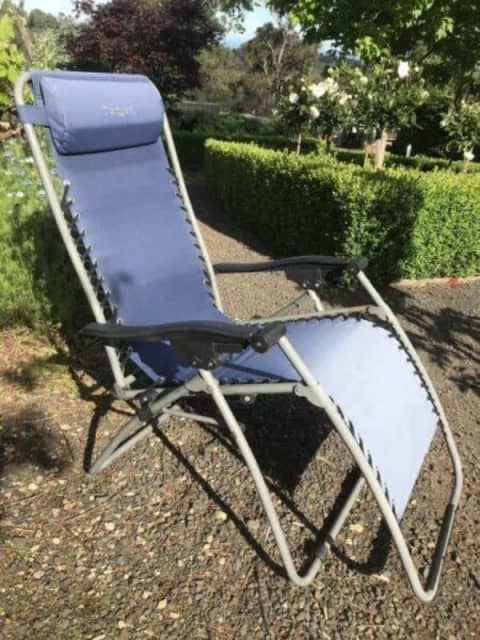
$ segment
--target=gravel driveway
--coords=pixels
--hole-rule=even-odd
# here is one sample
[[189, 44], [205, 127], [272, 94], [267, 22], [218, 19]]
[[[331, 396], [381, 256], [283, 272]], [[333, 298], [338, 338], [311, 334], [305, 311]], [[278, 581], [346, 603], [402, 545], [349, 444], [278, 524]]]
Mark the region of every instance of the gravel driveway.
[[[249, 476], [228, 440], [193, 423], [173, 418], [160, 436], [151, 438], [99, 476], [89, 477], [84, 472], [95, 437], [97, 450], [130, 410], [122, 403], [112, 401], [102, 385], [104, 362], [56, 336], [47, 339], [19, 330], [0, 333], [0, 632], [3, 639], [95, 640], [159, 638], [184, 639], [252, 639], [407, 638], [455, 640], [480, 636], [480, 555], [478, 543], [480, 518], [479, 355], [480, 282], [445, 285], [389, 288], [385, 293], [411, 335], [436, 385], [455, 433], [465, 469], [465, 490], [445, 568], [440, 594], [431, 607], [419, 604], [413, 597], [372, 499], [365, 494], [361, 506], [354, 510], [323, 570], [309, 589], [301, 590], [287, 583]], [[271, 486], [299, 566], [305, 561], [339, 494], [351, 485], [350, 461], [340, 442], [316, 410], [298, 400], [258, 401], [253, 409], [239, 406], [238, 412]], [[435, 440], [402, 525], [422, 573], [427, 565], [450, 487], [450, 464], [441, 442]], [[269, 313], [286, 302], [297, 292], [280, 273], [223, 277], [219, 281], [229, 314], [240, 317]], [[263, 260], [262, 248], [228, 222], [208, 198], [199, 182], [192, 185], [192, 195], [213, 260]]]

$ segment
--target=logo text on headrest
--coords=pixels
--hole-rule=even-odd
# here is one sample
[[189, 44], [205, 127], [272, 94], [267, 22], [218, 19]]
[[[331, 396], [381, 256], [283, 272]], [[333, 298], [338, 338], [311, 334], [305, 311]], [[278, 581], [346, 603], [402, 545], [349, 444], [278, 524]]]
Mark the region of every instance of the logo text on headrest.
[[104, 105], [102, 108], [102, 110], [107, 112], [110, 115], [122, 118], [124, 118], [128, 116], [135, 115], [135, 111], [133, 106], [128, 106], [124, 107]]

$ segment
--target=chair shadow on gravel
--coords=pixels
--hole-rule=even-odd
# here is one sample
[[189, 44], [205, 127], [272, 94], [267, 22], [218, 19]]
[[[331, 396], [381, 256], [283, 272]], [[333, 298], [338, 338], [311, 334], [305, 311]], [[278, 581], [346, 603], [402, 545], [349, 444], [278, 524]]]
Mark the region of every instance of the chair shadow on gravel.
[[[289, 396], [270, 398], [259, 398], [253, 408], [236, 402], [234, 408], [235, 414], [245, 429], [246, 435], [270, 489], [305, 528], [310, 537], [304, 544], [305, 560], [300, 571], [304, 571], [313, 558], [316, 549], [325, 539], [333, 521], [340, 511], [357, 478], [357, 470], [351, 470], [344, 479], [338, 495], [325, 522], [319, 528], [296, 505], [293, 494], [303, 474], [331, 433], [331, 429], [321, 411], [302, 400]], [[93, 411], [88, 428], [83, 458], [83, 469], [88, 472], [92, 464], [98, 428], [103, 418], [112, 411], [125, 416], [126, 421], [132, 414], [127, 405], [125, 410], [113, 406], [114, 399], [108, 390], [111, 383], [111, 374], [103, 349], [94, 345], [89, 349], [72, 337], [68, 341], [70, 360], [69, 371], [83, 400], [93, 404]], [[264, 562], [278, 575], [286, 577], [284, 568], [272, 558], [231, 505], [221, 498], [212, 486], [196, 469], [194, 463], [188, 460], [161, 429], [155, 428], [155, 434], [164, 446], [174, 455], [217, 506], [227, 514], [245, 540]], [[332, 542], [331, 550], [338, 558], [355, 571], [367, 574], [378, 572], [384, 566], [389, 550], [389, 538], [387, 529], [381, 525], [375, 538], [370, 555], [364, 563], [356, 562]], [[243, 464], [243, 460], [227, 432], [202, 425], [194, 425], [210, 433], [212, 437]], [[210, 399], [199, 397], [188, 401], [195, 412], [213, 416], [215, 409]]]
[[480, 318], [476, 316], [451, 307], [445, 307], [439, 310], [432, 311], [414, 304], [412, 295], [405, 291], [390, 286], [386, 292], [387, 298], [397, 312], [412, 325], [409, 334], [415, 347], [420, 349], [429, 354], [433, 361], [442, 371], [447, 378], [457, 385], [461, 392], [470, 390], [480, 396], [480, 384], [479, 380], [480, 358], [478, 347], [480, 340]]
[[[317, 549], [327, 538], [329, 529], [340, 512], [358, 477], [358, 470], [354, 468], [349, 469], [329, 514], [320, 527], [314, 524], [296, 504], [293, 494], [307, 466], [314, 463], [314, 457], [331, 433], [331, 428], [325, 424], [326, 420], [320, 411], [303, 402], [295, 404], [294, 408], [287, 406], [293, 402], [291, 397], [260, 398], [253, 411], [239, 403], [232, 407], [243, 429], [264, 476], [269, 490], [280, 499], [283, 507], [291, 512], [309, 535], [303, 546], [303, 560], [298, 573], [304, 573], [313, 559]], [[155, 434], [172, 455], [181, 463], [219, 509], [226, 513], [247, 543], [275, 574], [287, 578], [285, 568], [275, 560], [250, 530], [242, 518], [235, 511], [233, 506], [225, 501], [212, 486], [197, 470], [193, 462], [189, 460], [161, 429], [155, 428]], [[330, 550], [352, 570], [368, 575], [381, 571], [386, 561], [391, 545], [390, 533], [382, 521], [374, 538], [369, 556], [365, 562], [356, 561], [331, 541]], [[212, 441], [220, 444], [243, 465], [244, 461], [226, 428], [216, 428], [200, 423], [199, 427], [212, 436]], [[212, 405], [207, 400], [196, 398], [193, 409], [197, 412], [212, 415]], [[297, 424], [294, 432], [285, 417], [289, 413], [294, 414]], [[263, 409], [268, 415], [256, 409], [262, 400], [267, 400]]]
[[87, 430], [87, 439], [84, 451], [82, 464], [84, 471], [88, 472], [92, 464], [97, 432], [102, 419], [110, 413], [120, 414], [127, 419], [131, 416], [131, 411], [121, 409], [113, 406], [114, 398], [109, 390], [112, 384], [112, 376], [108, 360], [102, 343], [95, 341], [84, 341], [70, 331], [65, 331], [62, 336], [68, 348], [68, 353], [62, 344], [56, 343], [56, 347], [59, 353], [68, 363], [68, 371], [77, 388], [80, 397], [83, 401], [93, 404], [93, 412]]
[[[73, 464], [74, 458], [72, 450], [68, 441], [61, 431], [48, 429], [47, 426], [49, 418], [42, 410], [28, 407], [11, 414], [2, 419], [2, 428], [0, 432], [0, 478], [11, 473], [16, 475], [19, 471], [28, 483], [31, 476], [31, 468], [35, 467], [55, 475], [60, 475]], [[0, 521], [5, 511], [0, 507]], [[26, 470], [22, 471], [25, 467], [29, 467], [28, 474]]]

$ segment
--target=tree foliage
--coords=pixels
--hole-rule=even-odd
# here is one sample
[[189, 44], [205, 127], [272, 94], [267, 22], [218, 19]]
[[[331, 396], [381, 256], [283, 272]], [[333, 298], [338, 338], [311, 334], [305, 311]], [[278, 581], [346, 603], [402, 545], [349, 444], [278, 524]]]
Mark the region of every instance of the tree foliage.
[[451, 107], [442, 120], [441, 124], [448, 136], [448, 141], [446, 147], [447, 151], [456, 154], [462, 154], [466, 161], [471, 161], [475, 158], [473, 150], [480, 145], [480, 101], [462, 102], [457, 108]]
[[21, 71], [24, 63], [24, 58], [15, 43], [15, 37], [16, 37], [13, 19], [9, 14], [5, 13], [0, 19], [0, 111], [10, 106], [12, 99], [13, 85], [17, 77]]
[[430, 0], [359, 0], [355, 2], [348, 0], [270, 0], [269, 4], [279, 11], [287, 13], [298, 23], [309, 37], [316, 40], [332, 40], [336, 46], [351, 52], [355, 49], [357, 40], [370, 36], [379, 46], [391, 48], [392, 52], [402, 55], [413, 50], [419, 41], [431, 43], [439, 41], [447, 36], [453, 29], [453, 20], [451, 13], [451, 5], [457, 4], [455, 0], [438, 0], [434, 2]]
[[255, 36], [244, 44], [242, 49], [249, 72], [260, 74], [265, 80], [271, 102], [275, 103], [282, 93], [285, 86], [293, 77], [308, 73], [316, 58], [316, 48], [305, 44], [287, 20], [280, 20], [276, 26], [270, 22], [256, 29]]
[[457, 94], [468, 90], [480, 58], [480, 13], [478, 0], [360, 0], [353, 2], [349, 0], [269, 0], [269, 5], [281, 12], [288, 14], [302, 29], [309, 38], [319, 41], [328, 39], [345, 52], [353, 52], [359, 40], [370, 38], [379, 48], [387, 48], [395, 55], [419, 62], [435, 56], [442, 61], [444, 75], [454, 80]]
[[32, 66], [36, 69], [44, 69], [49, 70], [67, 67], [71, 62], [71, 58], [65, 46], [65, 32], [61, 29], [48, 29], [36, 30], [32, 32]]
[[66, 68], [71, 62], [71, 57], [66, 47], [66, 40], [75, 33], [76, 25], [73, 17], [61, 14], [57, 17], [38, 10], [34, 10], [28, 16], [27, 23], [31, 39], [31, 67], [38, 69], [51, 69]]
[[307, 74], [315, 64], [317, 56], [316, 47], [304, 43], [297, 33], [293, 31], [287, 21], [279, 21], [278, 24], [268, 23], [257, 29], [255, 35], [236, 50], [220, 46], [203, 51], [198, 58], [201, 64], [202, 86], [195, 96], [201, 100], [217, 102], [225, 108], [235, 111], [248, 112], [270, 117], [278, 99], [292, 79], [300, 74]]
[[200, 65], [200, 72], [201, 80], [200, 87], [195, 93], [195, 99], [202, 102], [212, 102], [221, 105], [223, 109], [236, 111], [240, 107], [242, 95], [242, 83], [245, 73], [245, 65], [243, 57], [237, 51], [221, 45], [217, 45], [201, 51], [197, 58]]
[[52, 14], [43, 11], [39, 9], [33, 9], [28, 16], [27, 22], [27, 26], [31, 31], [40, 30], [44, 30], [48, 29], [50, 30], [59, 28], [59, 22], [57, 18]]
[[163, 0], [153, 3], [135, 0], [111, 0], [104, 4], [98, 4], [93, 0], [77, 0], [76, 7], [78, 14], [88, 18], [67, 41], [67, 47], [72, 56], [74, 67], [87, 71], [126, 72], [147, 74], [159, 88], [163, 95], [172, 98], [198, 86], [200, 81], [198, 54], [204, 48], [216, 43], [221, 30], [219, 23], [215, 20], [207, 5], [201, 0]]
[[[368, 37], [380, 48], [388, 48], [392, 54], [416, 62], [435, 61], [433, 72], [439, 72], [443, 82], [453, 81], [456, 103], [469, 94], [480, 59], [480, 10], [478, 0], [267, 0], [267, 6], [287, 16], [300, 27], [307, 38], [317, 42], [327, 40], [344, 53], [354, 52], [358, 41]], [[240, 10], [252, 9], [256, 2], [245, 0], [223, 0], [223, 4], [230, 10], [235, 6]], [[429, 65], [425, 65], [426, 73], [430, 70]]]

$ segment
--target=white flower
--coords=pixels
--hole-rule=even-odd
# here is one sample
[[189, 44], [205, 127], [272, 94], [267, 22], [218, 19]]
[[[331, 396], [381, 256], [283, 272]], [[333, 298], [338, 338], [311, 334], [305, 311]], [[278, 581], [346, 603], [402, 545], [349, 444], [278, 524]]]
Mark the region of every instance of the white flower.
[[339, 104], [343, 106], [350, 100], [352, 99], [352, 97], [351, 95], [346, 93], [342, 93], [339, 98]]
[[465, 161], [469, 162], [473, 161], [475, 157], [474, 153], [470, 150], [465, 150], [463, 154], [463, 157]]
[[299, 97], [297, 93], [293, 92], [289, 94], [289, 100], [290, 104], [297, 104], [299, 99]]
[[356, 134], [358, 130], [356, 126], [352, 126], [352, 130], [351, 128], [352, 133]]
[[325, 83], [321, 82], [317, 84], [310, 84], [309, 89], [313, 97], [317, 98], [317, 99], [322, 97], [326, 92], [327, 91], [327, 87]]
[[25, 194], [21, 191], [17, 191], [19, 192], [16, 192], [15, 196], [18, 198], [23, 198]]
[[429, 95], [430, 95], [428, 91], [424, 89], [422, 92], [422, 99], [424, 100], [428, 99]]
[[410, 66], [408, 61], [400, 61], [398, 65], [397, 73], [399, 78], [402, 79], [407, 78], [409, 74], [410, 70]]
[[368, 79], [364, 74], [360, 75], [359, 80], [360, 84], [364, 85], [368, 84]]
[[338, 84], [335, 80], [331, 78], [327, 78], [325, 82], [326, 87], [328, 92], [335, 93], [338, 89]]
[[314, 105], [310, 107], [310, 113], [313, 118], [313, 119], [317, 120], [320, 115], [320, 112], [318, 108]]

